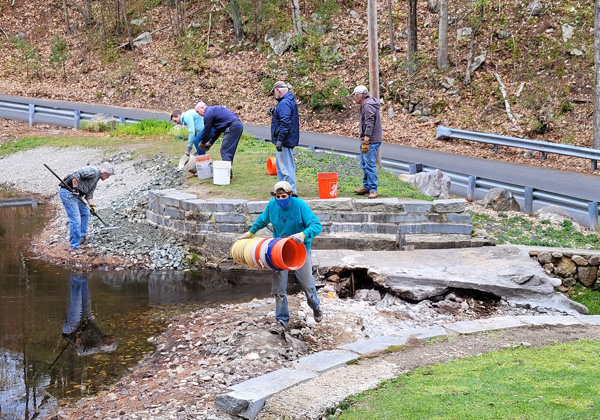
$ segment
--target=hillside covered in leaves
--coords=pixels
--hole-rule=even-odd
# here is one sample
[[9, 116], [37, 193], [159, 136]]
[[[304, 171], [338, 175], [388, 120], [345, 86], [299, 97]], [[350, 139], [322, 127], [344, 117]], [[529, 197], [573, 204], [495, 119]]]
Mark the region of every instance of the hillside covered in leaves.
[[[197, 101], [229, 106], [247, 123], [270, 124], [267, 109], [275, 103], [269, 92], [275, 80], [287, 80], [300, 102], [301, 130], [352, 136], [357, 135], [357, 107], [348, 95], [356, 84], [368, 85], [367, 0], [306, 0], [298, 3], [302, 35], [294, 35], [290, 1], [278, 0], [183, 1], [179, 0], [78, 0], [48, 1], [2, 0], [0, 7], [0, 91], [5, 94], [86, 102], [163, 111], [192, 108]], [[418, 68], [413, 74], [406, 70], [408, 1], [378, 1], [379, 70], [385, 142], [574, 171], [589, 172], [588, 161], [551, 155], [545, 162], [520, 150], [491, 151], [491, 146], [434, 139], [437, 125], [592, 147], [593, 85], [593, 2], [574, 1], [449, 0], [449, 69], [439, 70], [436, 64], [438, 37], [438, 6], [436, 0], [418, 0]], [[470, 83], [464, 83], [469, 54], [484, 60], [477, 69], [471, 68]], [[269, 40], [289, 37], [286, 51], [278, 55]], [[141, 34], [146, 43], [130, 46]], [[394, 52], [391, 48], [390, 27], [393, 31]], [[232, 16], [238, 16], [240, 25], [234, 25]], [[501, 92], [500, 84], [505, 85], [506, 99]], [[515, 120], [509, 120], [507, 103]]]

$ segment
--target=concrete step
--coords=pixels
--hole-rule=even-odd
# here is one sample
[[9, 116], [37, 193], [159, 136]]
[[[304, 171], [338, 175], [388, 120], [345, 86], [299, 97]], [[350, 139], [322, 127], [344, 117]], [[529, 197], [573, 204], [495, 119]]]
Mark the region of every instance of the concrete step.
[[[322, 233], [312, 240], [312, 247], [315, 249], [324, 249], [328, 250], [337, 249], [368, 250], [398, 250], [399, 246], [396, 235], [372, 234], [367, 235], [353, 232], [337, 232], [333, 234]], [[407, 234], [404, 239], [406, 244], [414, 249], [434, 249], [463, 248], [487, 246], [493, 244], [479, 238], [474, 238], [469, 235], [453, 234]]]

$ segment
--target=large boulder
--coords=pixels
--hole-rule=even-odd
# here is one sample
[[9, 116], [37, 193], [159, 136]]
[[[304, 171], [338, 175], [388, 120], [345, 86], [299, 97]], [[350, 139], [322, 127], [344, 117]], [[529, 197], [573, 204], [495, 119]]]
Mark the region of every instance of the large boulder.
[[422, 172], [412, 175], [403, 174], [399, 176], [399, 179], [408, 183], [414, 186], [423, 194], [441, 199], [445, 199], [449, 197], [449, 191], [451, 184], [451, 178], [438, 169], [430, 172]]
[[288, 32], [284, 32], [276, 33], [269, 31], [265, 36], [265, 42], [268, 42], [271, 47], [275, 53], [279, 56], [283, 55], [290, 45], [293, 37], [292, 33]]
[[349, 250], [327, 251], [314, 250], [312, 254], [313, 263], [321, 274], [338, 268], [367, 270], [368, 275], [378, 287], [407, 300], [418, 301], [442, 296], [454, 290], [475, 290], [491, 294], [523, 307], [550, 309], [575, 314], [588, 312], [586, 307], [570, 300], [554, 289], [560, 285], [561, 281], [546, 274], [538, 262], [532, 260], [526, 250], [515, 246], [497, 246], [493, 247], [422, 250], [408, 252], [382, 251], [357, 251]]
[[482, 201], [482, 205], [486, 208], [490, 208], [496, 211], [520, 211], [520, 207], [518, 203], [510, 191], [504, 189], [499, 187], [497, 187], [490, 190], [486, 195]]

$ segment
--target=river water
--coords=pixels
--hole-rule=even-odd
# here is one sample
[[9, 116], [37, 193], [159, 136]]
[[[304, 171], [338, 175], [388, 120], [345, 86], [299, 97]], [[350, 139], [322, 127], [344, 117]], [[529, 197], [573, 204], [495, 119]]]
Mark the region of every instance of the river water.
[[76, 400], [106, 388], [154, 348], [147, 339], [163, 332], [173, 313], [198, 309], [220, 303], [248, 301], [255, 297], [267, 297], [270, 292], [270, 275], [261, 274], [210, 271], [190, 272], [76, 272], [64, 267], [46, 264], [27, 255], [27, 245], [44, 224], [44, 206], [0, 207], [0, 419], [29, 419], [43, 416], [62, 399]]

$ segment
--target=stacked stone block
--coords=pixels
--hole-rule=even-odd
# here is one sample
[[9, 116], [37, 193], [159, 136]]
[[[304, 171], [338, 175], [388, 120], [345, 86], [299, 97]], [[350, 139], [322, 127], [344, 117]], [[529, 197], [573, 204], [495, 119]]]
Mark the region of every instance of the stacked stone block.
[[572, 252], [556, 250], [548, 251], [534, 251], [530, 251], [530, 256], [538, 261], [547, 274], [561, 279], [563, 287], [569, 288], [579, 283], [586, 287], [593, 288], [600, 291], [600, 252], [591, 252], [588, 254], [583, 253], [579, 254]]
[[[401, 234], [408, 244], [413, 237], [414, 248], [432, 247], [419, 245], [427, 242], [423, 237], [445, 237], [437, 241], [448, 247], [473, 246], [470, 235], [472, 231], [469, 214], [465, 210], [466, 201], [462, 199], [453, 199], [429, 201], [406, 201], [395, 198], [373, 199], [338, 198], [325, 200], [305, 200], [323, 225], [323, 231], [312, 243], [316, 249], [346, 248], [355, 249], [394, 249]], [[269, 201], [223, 200], [203, 200], [194, 195], [170, 189], [150, 191], [148, 197], [147, 220], [159, 227], [177, 231], [193, 243], [211, 249], [213, 255], [228, 255], [233, 238], [247, 231], [266, 206]], [[267, 237], [273, 236], [267, 227], [256, 235]]]

